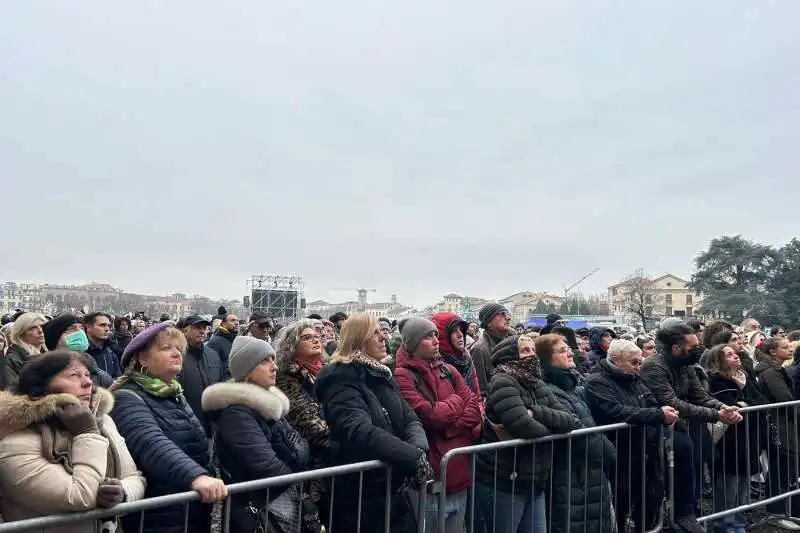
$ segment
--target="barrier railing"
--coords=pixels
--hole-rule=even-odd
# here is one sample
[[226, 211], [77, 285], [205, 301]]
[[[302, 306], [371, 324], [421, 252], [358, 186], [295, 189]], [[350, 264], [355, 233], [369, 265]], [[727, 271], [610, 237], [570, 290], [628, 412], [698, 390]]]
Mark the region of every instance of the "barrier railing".
[[[765, 521], [784, 520], [800, 524], [795, 515], [800, 512], [800, 460], [798, 412], [800, 401], [786, 402], [744, 407], [739, 410], [744, 419], [736, 425], [712, 424], [696, 424], [692, 427], [694, 440], [704, 443], [698, 449], [696, 470], [698, 478], [697, 489], [701, 507], [698, 522], [719, 523], [730, 528], [751, 527]], [[764, 516], [746, 518], [745, 513], [766, 508]]]
[[[514, 439], [453, 449], [445, 454], [441, 463], [441, 485], [446, 486], [449, 465], [455, 458], [466, 455], [470, 457], [471, 480], [468, 505], [473, 518], [466, 526], [467, 533], [479, 533], [515, 533], [519, 531], [571, 531], [574, 472], [583, 470], [583, 516], [584, 530], [598, 531], [594, 526], [589, 526], [588, 508], [600, 509], [600, 531], [626, 531], [629, 520], [643, 526], [638, 530], [654, 533], [660, 530], [664, 522], [665, 494], [663, 485], [661, 495], [647, 493], [647, 483], [653, 483], [653, 478], [646, 475], [646, 464], [657, 465], [662, 473], [667, 464], [664, 441], [672, 432], [663, 428], [652, 428], [656, 434], [647, 436], [648, 428], [621, 423], [576, 430], [563, 434], [552, 435], [536, 439]], [[518, 471], [522, 453], [530, 453], [530, 464], [536, 470], [537, 458], [555, 469], [547, 479], [537, 481], [534, 473], [528, 486], [517, 489]], [[441, 533], [452, 531], [447, 522], [447, 495], [445, 489], [439, 489], [436, 510], [435, 527], [427, 530]], [[610, 459], [602, 449], [609, 434], [617, 449], [624, 449], [628, 457], [614, 457], [613, 474], [608, 476], [603, 462]], [[500, 487], [498, 482], [501, 476], [498, 468], [502, 451], [514, 466]], [[617, 516], [614, 502], [625, 509], [625, 516]], [[556, 450], [556, 444], [566, 440], [566, 449]], [[483, 472], [478, 473], [477, 459], [481, 459]], [[522, 507], [522, 516], [515, 514], [515, 506]], [[565, 497], [559, 497], [555, 491], [565, 491]], [[521, 524], [528, 517], [533, 523]], [[596, 492], [589, 502], [590, 491]], [[634, 516], [634, 510], [639, 511], [639, 516]], [[556, 522], [560, 527], [549, 527]], [[633, 457], [637, 450], [640, 457]]]
[[[792, 515], [800, 510], [800, 456], [797, 452], [800, 401], [741, 408], [744, 421], [730, 426], [692, 423], [690, 434], [698, 462], [676, 458], [676, 433], [671, 426], [657, 428], [616, 424], [587, 428], [531, 440], [515, 439], [452, 449], [442, 457], [439, 480], [412, 494], [417, 533], [448, 532], [448, 516], [465, 512], [466, 533], [507, 533], [524, 518], [531, 521], [529, 530], [538, 532], [543, 522], [549, 527], [557, 522], [556, 530], [572, 531], [572, 521], [583, 520], [585, 531], [598, 531], [589, 525], [590, 493], [590, 472], [600, 472], [600, 511], [605, 514], [604, 494], [609, 495], [608, 508], [612, 528], [599, 530], [621, 533], [628, 531], [656, 533], [664, 526], [674, 524], [676, 503], [689, 498], [700, 504], [697, 521], [710, 523], [730, 519], [725, 525], [741, 520], [743, 514], [767, 506], [771, 519], [794, 520]], [[333, 512], [338, 476], [357, 476], [358, 498], [344, 514], [356, 513], [355, 531], [367, 531], [361, 527], [362, 511], [371, 511], [373, 493], [365, 492], [365, 473], [386, 469], [381, 515], [383, 531], [389, 533], [394, 518], [392, 504], [396, 496], [391, 468], [379, 461], [368, 461], [228, 485], [229, 495], [218, 518], [218, 528], [223, 533], [230, 530], [232, 496], [258, 491], [262, 508], [271, 500], [270, 492], [297, 484], [301, 491], [304, 484], [322, 480], [328, 480], [327, 533], [336, 533], [341, 528], [342, 511]], [[121, 504], [110, 509], [45, 516], [0, 524], [0, 533], [29, 531], [91, 521], [98, 525], [102, 519], [139, 514], [138, 525], [140, 530], [147, 511], [183, 505], [184, 532], [188, 533], [190, 504], [200, 499], [196, 492], [190, 491]], [[455, 474], [451, 462], [461, 456], [468, 456], [469, 485], [455, 508], [446, 491], [448, 476]], [[676, 472], [683, 475], [690, 464], [694, 467], [698, 498], [684, 493], [684, 486], [675, 494]], [[598, 448], [604, 446], [605, 438], [615, 445], [617, 455], [614, 461]], [[531, 476], [519, 475], [524, 465], [530, 466]], [[548, 468], [536, 470], [537, 459]], [[759, 518], [747, 517], [750, 527]], [[689, 438], [683, 430], [680, 439]], [[729, 493], [736, 486], [735, 497]], [[655, 480], [663, 480], [663, 488]]]

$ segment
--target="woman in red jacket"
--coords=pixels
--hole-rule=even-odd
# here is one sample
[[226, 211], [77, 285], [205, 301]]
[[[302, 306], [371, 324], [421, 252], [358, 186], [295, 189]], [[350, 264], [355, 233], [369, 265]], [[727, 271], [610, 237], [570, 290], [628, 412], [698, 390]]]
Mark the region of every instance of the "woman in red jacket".
[[[440, 481], [440, 464], [444, 455], [451, 449], [468, 446], [480, 437], [482, 416], [480, 408], [480, 396], [469, 388], [456, 368], [444, 362], [439, 356], [440, 342], [437, 327], [432, 321], [418, 317], [409, 317], [398, 323], [403, 342], [397, 353], [395, 379], [403, 396], [420, 420], [425, 431], [429, 447], [427, 456], [436, 476], [436, 481]], [[464, 520], [467, 504], [467, 489], [470, 485], [471, 471], [468, 455], [454, 457], [448, 466], [446, 484], [442, 489], [446, 491], [444, 532], [457, 533], [464, 531]], [[427, 498], [426, 532], [437, 532], [439, 495], [429, 494]], [[419, 505], [419, 495], [412, 492], [412, 505]]]

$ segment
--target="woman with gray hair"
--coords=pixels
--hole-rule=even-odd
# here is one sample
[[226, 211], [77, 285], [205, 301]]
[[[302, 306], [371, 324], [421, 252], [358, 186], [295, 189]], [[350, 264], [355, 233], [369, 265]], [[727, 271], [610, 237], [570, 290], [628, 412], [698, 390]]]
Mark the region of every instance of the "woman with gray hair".
[[[277, 363], [277, 387], [283, 391], [289, 399], [288, 421], [309, 444], [313, 461], [311, 468], [322, 468], [327, 465], [330, 451], [329, 430], [327, 423], [322, 415], [322, 407], [315, 397], [314, 390], [318, 374], [323, 367], [323, 349], [321, 336], [316, 326], [322, 324], [319, 320], [304, 319], [283, 328], [276, 339]], [[322, 483], [312, 483], [310, 487], [310, 498], [322, 509], [327, 509], [327, 505], [318, 505], [324, 502], [325, 491]]]
[[33, 357], [40, 355], [46, 351], [43, 327], [46, 321], [45, 317], [38, 313], [24, 313], [17, 318], [10, 330], [10, 346], [5, 356], [0, 361], [0, 390], [8, 390], [13, 388], [17, 383], [22, 367]]

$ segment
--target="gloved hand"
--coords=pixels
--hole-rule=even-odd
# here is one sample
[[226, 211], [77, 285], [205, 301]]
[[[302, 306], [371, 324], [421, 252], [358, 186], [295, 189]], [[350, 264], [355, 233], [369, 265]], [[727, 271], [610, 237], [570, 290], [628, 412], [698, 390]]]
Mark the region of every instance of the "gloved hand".
[[88, 407], [81, 404], [67, 404], [58, 406], [54, 415], [64, 426], [69, 433], [76, 435], [91, 433], [99, 433], [97, 422], [95, 417]]
[[415, 466], [415, 471], [413, 481], [417, 486], [422, 486], [429, 480], [433, 479], [433, 470], [427, 459], [426, 455], [423, 451], [420, 455]]
[[96, 501], [99, 508], [109, 508], [117, 505], [123, 502], [125, 498], [124, 490], [120, 480], [112, 478], [109, 478], [102, 481], [98, 489]]

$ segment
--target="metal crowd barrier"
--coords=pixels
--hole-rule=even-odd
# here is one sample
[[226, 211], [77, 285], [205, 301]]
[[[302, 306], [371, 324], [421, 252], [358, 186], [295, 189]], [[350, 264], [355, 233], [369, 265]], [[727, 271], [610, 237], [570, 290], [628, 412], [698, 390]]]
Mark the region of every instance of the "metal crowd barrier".
[[[800, 494], [800, 449], [797, 445], [800, 434], [798, 422], [800, 400], [740, 408], [743, 419], [739, 424], [728, 426], [695, 423], [692, 429], [692, 439], [697, 448], [696, 455], [697, 490], [700, 494], [701, 512], [697, 521], [703, 523], [718, 523], [731, 527], [743, 524], [748, 528], [769, 521], [785, 521], [800, 525]], [[745, 515], [766, 506], [766, 513]]]
[[[525, 497], [505, 499], [510, 505], [498, 506], [498, 500], [510, 493], [498, 488], [498, 457], [505, 454], [515, 467], [528, 456], [533, 464], [544, 453], [552, 468], [565, 468], [570, 481], [583, 472], [584, 504], [588, 498], [586, 468], [589, 463], [589, 441], [604, 436], [617, 446], [616, 468], [606, 474], [611, 496], [610, 506], [611, 526], [607, 533], [655, 533], [674, 523], [674, 471], [688, 465], [676, 465], [673, 440], [674, 426], [654, 428], [624, 424], [611, 424], [530, 440], [516, 439], [452, 449], [442, 457], [439, 481], [416, 493], [417, 533], [448, 533], [448, 496], [445, 491], [449, 465], [457, 456], [469, 456], [470, 484], [466, 492], [466, 517], [461, 530], [467, 533], [517, 533], [496, 528], [498, 512], [514, 514], [515, 505], [541, 505], [544, 494], [544, 517], [548, 532], [555, 517], [561, 520], [559, 530], [571, 531], [572, 513], [553, 501], [554, 488], [566, 489], [567, 509], [572, 499], [572, 482], [565, 487], [554, 485], [554, 474], [539, 484], [532, 478], [529, 486], [521, 487], [511, 475], [511, 496], [520, 495]], [[737, 425], [722, 427], [692, 422], [690, 433], [694, 447], [699, 522], [711, 523], [767, 506], [773, 519], [793, 520], [794, 513], [800, 513], [800, 454], [790, 452], [800, 439], [798, 420], [799, 401], [742, 408], [744, 420]], [[389, 533], [391, 521], [392, 471], [387, 465], [379, 461], [368, 461], [228, 485], [229, 495], [222, 508], [219, 532], [228, 533], [232, 495], [266, 490], [268, 502], [270, 490], [330, 478], [329, 533], [337, 533], [336, 517], [343, 512], [333, 508], [337, 476], [358, 474], [359, 488], [363, 487], [364, 473], [379, 469], [387, 469], [384, 532]], [[40, 517], [0, 524], [0, 533], [27, 531], [102, 519], [138, 513], [141, 530], [145, 511], [176, 505], [184, 505], [184, 532], [188, 533], [189, 503], [198, 500], [197, 492], [187, 492], [123, 503], [113, 508]], [[759, 458], [757, 472], [747, 460], [745, 469], [729, 455]], [[359, 513], [358, 531], [364, 531], [360, 524], [363, 490], [355, 509], [347, 509], [344, 513]], [[747, 488], [746, 493], [730, 495], [733, 480], [738, 488]], [[598, 531], [596, 527], [588, 528], [586, 505], [583, 505], [584, 530]], [[780, 435], [794, 435], [794, 443], [780, 441]], [[600, 463], [592, 465], [605, 471], [605, 456], [601, 456]], [[654, 487], [656, 478], [663, 480], [663, 487]], [[732, 459], [737, 468], [731, 469], [726, 459]], [[747, 517], [748, 527], [758, 520]]]
[[[646, 457], [647, 448], [634, 442], [645, 442], [647, 427], [621, 423], [576, 430], [565, 434], [552, 435], [536, 439], [514, 439], [454, 449], [445, 454], [441, 463], [441, 484], [446, 486], [448, 465], [457, 456], [470, 455], [471, 482], [468, 505], [472, 518], [466, 525], [466, 533], [516, 533], [520, 531], [551, 531], [551, 522], [555, 516], [561, 517], [559, 531], [571, 532], [571, 518], [572, 484], [568, 482], [565, 487], [554, 487], [554, 474], [546, 480], [544, 491], [538, 491], [535, 475], [528, 487], [523, 487], [517, 492], [516, 475], [510, 476], [511, 492], [498, 488], [498, 458], [503, 450], [512, 453], [512, 464], [517, 465], [522, 454], [530, 454], [532, 464], [536, 463], [537, 454], [545, 453], [552, 468], [560, 467], [565, 460], [568, 481], [572, 480], [573, 469], [586, 469], [589, 462], [589, 438], [606, 435], [618, 449], [627, 449], [627, 457], [617, 456], [613, 475], [603, 474], [608, 486], [609, 501], [600, 501], [600, 508], [607, 506], [609, 529], [600, 526], [600, 531], [624, 533], [633, 521], [641, 525], [638, 531], [656, 533], [663, 527], [665, 516], [667, 487], [672, 478], [665, 478], [661, 493], [647, 494], [648, 484], [654, 480], [645, 473], [646, 464], [656, 464], [661, 472], [666, 473], [671, 463], [667, 461], [668, 441], [671, 437], [671, 428], [651, 428], [657, 434], [649, 439], [653, 445], [650, 450], [656, 456]], [[533, 523], [523, 525], [513, 518], [515, 503], [525, 506], [524, 514], [533, 509], [534, 515], [543, 511], [534, 509], [536, 500], [543, 497], [545, 502], [544, 517], [533, 516]], [[447, 494], [442, 489], [438, 495], [436, 525], [428, 532], [447, 533], [451, 530], [447, 525], [446, 512]], [[476, 479], [478, 456], [492, 457], [493, 472], [491, 485], [487, 484], [485, 467], [482, 482]], [[584, 493], [583, 512], [584, 531], [587, 531], [587, 504], [597, 503], [588, 501], [588, 476], [584, 475]], [[553, 488], [566, 489], [566, 504], [554, 505]], [[618, 519], [615, 509], [619, 500], [626, 500], [626, 515]], [[511, 495], [511, 506], [498, 507], [498, 493], [503, 493], [503, 501], [507, 501]], [[497, 523], [509, 523], [508, 514], [513, 516], [508, 532]], [[648, 521], [645, 514], [649, 504], [655, 512]], [[620, 465], [626, 470], [629, 479], [620, 479]], [[604, 456], [600, 456], [600, 463], [592, 466], [604, 471]], [[639, 475], [634, 476], [636, 461], [643, 467]], [[582, 452], [574, 454], [574, 447], [580, 448], [581, 440], [585, 441]], [[497, 519], [498, 513], [506, 515], [506, 519]], [[491, 506], [482, 501], [487, 495]], [[565, 445], [557, 450], [557, 445], [565, 441]], [[515, 496], [523, 496], [526, 501], [522, 502]], [[619, 446], [627, 438], [627, 446]], [[483, 520], [475, 520], [483, 512]], [[617, 523], [622, 523], [622, 531], [618, 528]], [[634, 517], [635, 510], [641, 511]]]

